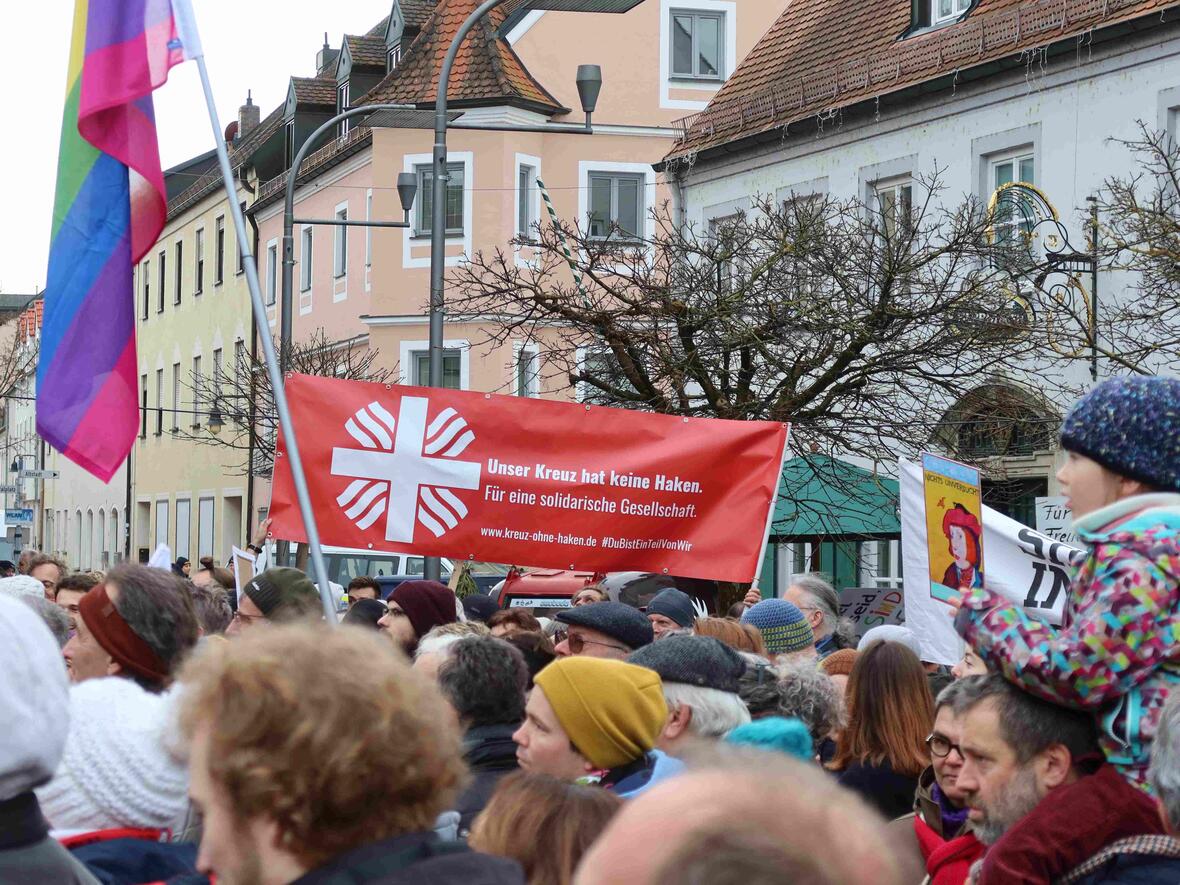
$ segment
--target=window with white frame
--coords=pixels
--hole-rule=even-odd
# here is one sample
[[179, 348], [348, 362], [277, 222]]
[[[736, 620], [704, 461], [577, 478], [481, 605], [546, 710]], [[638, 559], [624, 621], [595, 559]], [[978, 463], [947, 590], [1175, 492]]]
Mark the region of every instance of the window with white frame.
[[718, 291], [731, 291], [734, 286], [736, 265], [733, 259], [733, 253], [736, 241], [736, 228], [743, 217], [738, 213], [709, 220], [709, 238], [717, 250], [716, 271]]
[[522, 163], [518, 166], [517, 216], [517, 235], [524, 239], [534, 239], [534, 228], [539, 220], [534, 215], [534, 204], [533, 197], [536, 190], [536, 182], [537, 172], [534, 166]]
[[172, 368], [172, 396], [173, 412], [171, 426], [172, 433], [176, 433], [179, 429], [179, 416], [182, 408], [181, 385], [181, 362], [174, 362]]
[[148, 375], [144, 372], [141, 376], [140, 399], [141, 408], [140, 409], [140, 438], [144, 439], [147, 435], [148, 386]]
[[617, 225], [617, 236], [627, 239], [638, 239], [642, 230], [645, 207], [645, 177], [641, 174], [591, 171], [588, 176], [589, 198], [589, 232], [591, 237], [605, 238], [611, 235]]
[[725, 16], [719, 12], [692, 10], [671, 10], [671, 67], [670, 76], [677, 79], [693, 79], [722, 80], [724, 68]]
[[267, 245], [267, 305], [274, 305], [276, 302], [277, 277], [278, 265], [277, 257], [278, 251], [277, 243], [273, 242]]
[[[1017, 182], [1035, 185], [1035, 162], [1031, 149], [1008, 154], [994, 156], [988, 159], [988, 180], [993, 194], [1005, 185]], [[1027, 236], [1031, 234], [1034, 220], [1022, 213], [1012, 212], [1012, 202], [1002, 201], [997, 204], [997, 215], [994, 222], [995, 242], [1001, 244], [1014, 242], [1018, 232]]]
[[157, 402], [155, 435], [158, 436], [162, 435], [164, 426], [164, 370], [161, 368], [156, 370], [156, 396]]
[[183, 241], [178, 241], [175, 243], [174, 262], [174, 304], [179, 305], [182, 299], [183, 277]]
[[203, 228], [198, 228], [195, 233], [195, 272], [194, 295], [198, 295], [202, 293], [203, 289], [204, 257], [204, 232]]
[[[446, 168], [448, 178], [445, 188], [445, 236], [462, 236], [464, 232], [464, 192], [465, 172], [463, 163], [447, 163]], [[431, 235], [433, 212], [433, 166], [429, 164], [420, 164], [414, 168], [418, 178], [417, 207], [417, 216], [415, 224], [415, 234], [419, 236]]]
[[223, 352], [221, 348], [217, 348], [213, 350], [213, 358], [212, 373], [210, 377], [210, 392], [212, 405], [215, 410], [220, 411], [220, 401], [222, 380], [224, 376], [223, 371]]
[[538, 347], [534, 344], [519, 344], [515, 349], [514, 359], [513, 388], [514, 395], [522, 397], [539, 397], [540, 377], [540, 356]]
[[[442, 387], [456, 390], [461, 389], [462, 373], [462, 350], [458, 348], [447, 348], [442, 351]], [[413, 385], [424, 386], [429, 383], [429, 350], [415, 350], [410, 352], [410, 364], [409, 383]]]
[[972, 0], [931, 0], [931, 24], [940, 24], [951, 20], [966, 12], [971, 5]]
[[143, 283], [143, 299], [142, 314], [141, 318], [146, 321], [149, 317], [150, 297], [150, 281], [151, 277], [150, 270], [150, 261], [146, 260], [143, 263], [142, 277]]
[[293, 117], [285, 122], [284, 127], [284, 168], [289, 169], [293, 164], [296, 151], [295, 146], [295, 122]]
[[204, 382], [202, 371], [202, 357], [198, 355], [192, 358], [192, 379], [193, 389], [192, 406], [193, 410], [192, 421], [192, 427], [199, 427], [201, 423], [201, 416]]
[[391, 71], [397, 67], [401, 57], [401, 48], [400, 44], [396, 44], [388, 49], [386, 63], [387, 72]]
[[[624, 375], [612, 351], [604, 345], [582, 348], [578, 355], [578, 364], [579, 372], [612, 388], [620, 390], [634, 390]], [[589, 403], [609, 404], [613, 401], [610, 394], [593, 384], [583, 380], [577, 383], [577, 397], [580, 402]]]
[[157, 313], [163, 313], [165, 305], [165, 289], [167, 280], [166, 267], [166, 261], [167, 255], [166, 251], [160, 251], [157, 256], [158, 260], [158, 272]]
[[313, 227], [309, 225], [302, 228], [301, 234], [300, 273], [300, 279], [301, 291], [305, 292], [311, 289], [312, 285], [313, 261]]
[[[371, 267], [372, 261], [372, 227], [366, 227], [365, 240], [365, 264], [366, 268]], [[366, 190], [365, 207], [365, 221], [372, 221], [373, 196], [372, 189]]]
[[[245, 255], [242, 249], [240, 241], [235, 236], [236, 253], [237, 257], [236, 262], [236, 274], [240, 274], [244, 273], [244, 267]], [[246, 205], [244, 202], [240, 204], [240, 209], [244, 216], [246, 209]]]
[[[341, 113], [348, 109], [350, 88], [348, 80], [338, 85], [337, 113]], [[339, 136], [347, 135], [351, 127], [352, 122], [351, 118], [346, 118], [339, 123]]]
[[913, 188], [911, 179], [907, 176], [878, 181], [873, 187], [877, 211], [884, 235], [890, 240], [908, 231], [912, 221]]
[[221, 285], [223, 281], [224, 277], [225, 235], [225, 220], [224, 216], [218, 216], [215, 221], [215, 254], [214, 285]]
[[[336, 279], [347, 274], [347, 239], [348, 226], [341, 224], [334, 226], [334, 253], [333, 272]], [[339, 222], [348, 221], [348, 213], [347, 204], [336, 208], [335, 219]]]

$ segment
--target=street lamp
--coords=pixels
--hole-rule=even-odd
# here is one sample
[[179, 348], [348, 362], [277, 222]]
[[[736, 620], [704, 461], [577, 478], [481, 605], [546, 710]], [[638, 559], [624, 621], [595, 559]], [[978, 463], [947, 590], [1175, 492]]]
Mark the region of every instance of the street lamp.
[[[354, 117], [383, 111], [413, 114], [416, 110], [400, 104], [373, 104], [348, 109], [324, 122], [307, 138], [297, 153], [289, 171], [286, 185], [283, 230], [283, 266], [281, 284], [280, 368], [284, 374], [289, 367], [293, 320], [292, 311], [293, 275], [294, 267], [293, 246], [294, 242], [293, 231], [295, 224], [370, 227], [407, 228], [411, 225], [410, 216], [417, 190], [417, 179], [413, 173], [398, 173], [397, 189], [403, 212], [403, 221], [362, 221], [331, 219], [295, 219], [294, 214], [294, 198], [300, 168], [306, 156], [324, 133], [330, 131], [342, 121]], [[418, 111], [424, 117], [430, 112]]]
[[[449, 177], [446, 172], [448, 115], [447, 110], [450, 74], [459, 49], [468, 33], [483, 16], [502, 4], [511, 3], [514, 9], [625, 14], [642, 0], [496, 0], [485, 0], [462, 23], [451, 42], [440, 69], [436, 89], [432, 179], [428, 386], [442, 387], [443, 324], [445, 304], [444, 291], [445, 247], [445, 189]], [[567, 130], [590, 134], [590, 116], [596, 104], [601, 85], [601, 68], [596, 65], [580, 65], [577, 72], [577, 86], [586, 120], [585, 129]], [[441, 576], [441, 564], [438, 557], [426, 557], [424, 578], [437, 581]]]

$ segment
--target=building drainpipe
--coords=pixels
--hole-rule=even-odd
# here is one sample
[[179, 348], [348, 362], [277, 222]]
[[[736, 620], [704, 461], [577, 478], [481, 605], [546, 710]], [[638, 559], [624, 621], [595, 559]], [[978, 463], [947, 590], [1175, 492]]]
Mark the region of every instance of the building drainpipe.
[[679, 232], [683, 233], [686, 225], [687, 213], [687, 202], [684, 190], [683, 180], [677, 165], [673, 164], [667, 167], [668, 178], [672, 184], [672, 206], [676, 228]]

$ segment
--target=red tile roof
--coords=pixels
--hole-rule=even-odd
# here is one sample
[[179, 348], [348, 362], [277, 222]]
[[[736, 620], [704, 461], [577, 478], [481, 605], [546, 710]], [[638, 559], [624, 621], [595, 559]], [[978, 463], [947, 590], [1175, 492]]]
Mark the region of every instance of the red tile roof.
[[337, 98], [335, 77], [322, 76], [317, 78], [291, 77], [290, 81], [294, 89], [297, 104], [328, 105], [335, 106]]
[[880, 0], [856, 3], [849, 0], [792, 0], [702, 112], [680, 120], [681, 137], [666, 159], [686, 156], [994, 60], [1036, 48], [1099, 26], [1106, 26], [1177, 5], [1176, 0], [982, 0], [963, 21], [905, 38], [901, 36], [910, 27], [910, 0]]
[[[503, 13], [493, 9], [472, 29], [457, 55], [450, 79], [448, 93], [448, 101], [506, 101], [550, 112], [564, 110], [560, 104], [527, 70], [509, 44], [496, 33], [504, 18]], [[463, 21], [478, 6], [478, 0], [440, 0], [398, 66], [365, 97], [365, 103], [396, 102], [432, 104], [435, 100], [437, 75], [450, 43]]]
[[384, 68], [385, 64], [386, 50], [383, 37], [367, 35], [361, 36], [346, 35], [344, 39], [355, 66], [379, 67]]
[[424, 26], [434, 8], [433, 0], [401, 0], [400, 6], [407, 27], [419, 29]]

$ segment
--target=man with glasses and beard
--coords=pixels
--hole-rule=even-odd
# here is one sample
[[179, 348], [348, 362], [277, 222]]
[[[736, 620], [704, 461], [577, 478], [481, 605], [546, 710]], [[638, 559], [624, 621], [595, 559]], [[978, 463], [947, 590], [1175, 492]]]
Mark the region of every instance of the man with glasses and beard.
[[1113, 843], [1133, 836], [1163, 834], [1162, 825], [1151, 798], [1129, 784], [1099, 752], [1093, 717], [1088, 713], [1070, 710], [1033, 697], [994, 674], [957, 681], [951, 709], [962, 725], [959, 748], [963, 761], [954, 785], [965, 798], [970, 824], [977, 838], [989, 847], [972, 881], [979, 885], [1021, 882], [1058, 881]]

